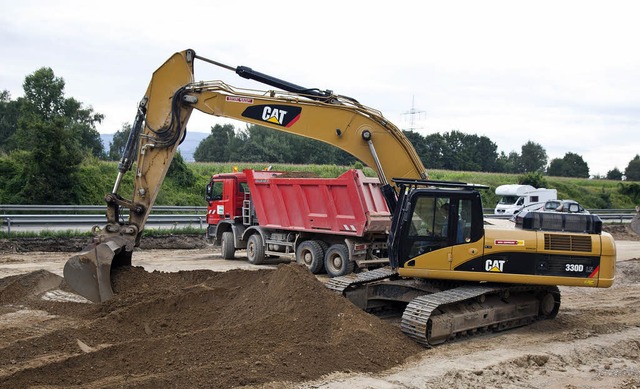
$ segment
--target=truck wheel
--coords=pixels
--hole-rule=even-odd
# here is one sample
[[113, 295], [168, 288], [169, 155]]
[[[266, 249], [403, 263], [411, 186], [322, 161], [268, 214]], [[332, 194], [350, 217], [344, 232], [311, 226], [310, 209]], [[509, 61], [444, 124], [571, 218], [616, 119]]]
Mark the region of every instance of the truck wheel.
[[331, 277], [343, 276], [351, 273], [354, 268], [354, 263], [349, 260], [348, 250], [345, 244], [335, 244], [330, 246], [325, 255], [324, 261], [327, 274]]
[[223, 258], [229, 260], [234, 258], [235, 251], [234, 242], [234, 236], [232, 231], [226, 231], [228, 232], [223, 232], [221, 240], [221, 249]]
[[265, 259], [265, 250], [262, 237], [259, 233], [257, 233], [250, 236], [247, 242], [247, 255], [249, 263], [256, 265], [262, 264]]
[[307, 266], [313, 274], [317, 274], [323, 272], [324, 262], [324, 252], [321, 245], [316, 241], [308, 240], [301, 243], [296, 250], [296, 263]]

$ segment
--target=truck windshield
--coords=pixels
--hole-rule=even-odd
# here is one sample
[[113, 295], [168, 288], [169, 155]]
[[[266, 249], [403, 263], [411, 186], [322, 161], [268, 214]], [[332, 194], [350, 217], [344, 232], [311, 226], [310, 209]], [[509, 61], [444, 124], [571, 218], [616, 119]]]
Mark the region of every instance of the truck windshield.
[[500, 199], [499, 204], [507, 205], [511, 205], [515, 204], [519, 197], [517, 196], [505, 196]]

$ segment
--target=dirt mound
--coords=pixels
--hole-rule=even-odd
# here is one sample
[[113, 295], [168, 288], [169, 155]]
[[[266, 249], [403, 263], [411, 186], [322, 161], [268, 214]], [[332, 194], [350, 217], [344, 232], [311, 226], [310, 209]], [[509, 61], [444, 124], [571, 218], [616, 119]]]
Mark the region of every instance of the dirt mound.
[[46, 291], [54, 289], [59, 287], [62, 281], [62, 277], [45, 270], [40, 270], [26, 274], [7, 277], [0, 280], [0, 303], [5, 304], [15, 304], [31, 297], [36, 296]]
[[399, 329], [359, 310], [345, 299], [329, 291], [304, 268], [292, 264], [281, 265], [275, 270], [214, 272], [198, 271], [173, 273], [147, 272], [140, 268], [124, 268], [113, 275], [115, 298], [100, 305], [66, 303], [64, 308], [58, 303], [40, 301], [37, 306], [55, 314], [66, 314], [69, 305], [83, 305], [77, 325], [13, 344], [0, 350], [0, 371], [16, 373], [0, 376], [0, 387], [24, 387], [37, 384], [64, 387], [81, 384], [85, 387], [227, 387], [262, 384], [274, 381], [298, 381], [316, 378], [335, 371], [377, 372], [395, 365], [423, 350], [403, 335]]
[[616, 283], [628, 284], [635, 285], [640, 285], [640, 258], [635, 258], [630, 260], [618, 263], [616, 270]]
[[617, 240], [631, 240], [635, 241], [640, 240], [640, 236], [632, 230], [628, 224], [603, 224], [603, 230], [609, 233]]

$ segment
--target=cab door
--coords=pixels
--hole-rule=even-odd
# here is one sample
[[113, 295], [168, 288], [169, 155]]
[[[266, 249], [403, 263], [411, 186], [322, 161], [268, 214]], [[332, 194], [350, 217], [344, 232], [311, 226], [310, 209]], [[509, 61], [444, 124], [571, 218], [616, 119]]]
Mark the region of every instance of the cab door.
[[246, 182], [240, 183], [238, 175], [216, 176], [207, 186], [208, 213], [207, 220], [209, 224], [217, 224], [222, 220], [232, 220], [241, 215], [241, 211], [244, 194], [243, 190], [246, 186]]
[[[452, 207], [452, 221], [456, 223], [451, 226], [455, 229], [455, 240], [451, 247], [451, 252], [450, 269], [453, 270], [459, 263], [468, 261], [470, 259], [482, 255], [484, 249], [483, 218], [481, 206], [477, 204], [474, 198], [458, 198], [451, 201], [455, 204]], [[477, 212], [478, 207], [480, 212]]]
[[206, 198], [208, 202], [207, 223], [211, 225], [217, 225], [221, 219], [224, 219], [225, 209], [225, 201], [223, 198], [225, 182], [227, 180], [221, 179], [212, 179], [212, 181], [207, 185]]

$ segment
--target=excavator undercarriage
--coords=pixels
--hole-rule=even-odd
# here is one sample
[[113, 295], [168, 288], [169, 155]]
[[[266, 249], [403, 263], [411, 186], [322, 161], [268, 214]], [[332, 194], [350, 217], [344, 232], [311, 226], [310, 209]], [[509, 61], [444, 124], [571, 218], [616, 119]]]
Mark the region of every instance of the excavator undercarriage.
[[390, 311], [401, 317], [400, 327], [402, 332], [421, 345], [429, 347], [459, 338], [464, 338], [478, 334], [500, 331], [526, 325], [538, 320], [555, 318], [560, 306], [560, 292], [556, 286], [509, 285], [503, 284], [454, 282], [435, 280], [402, 278], [388, 267], [331, 279], [325, 286], [330, 289], [343, 295], [363, 310], [388, 318]]

